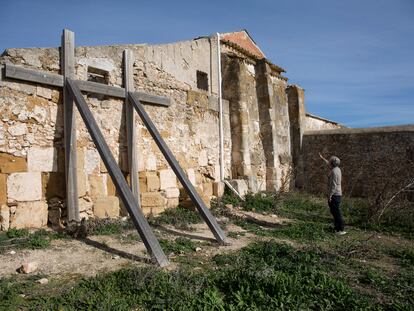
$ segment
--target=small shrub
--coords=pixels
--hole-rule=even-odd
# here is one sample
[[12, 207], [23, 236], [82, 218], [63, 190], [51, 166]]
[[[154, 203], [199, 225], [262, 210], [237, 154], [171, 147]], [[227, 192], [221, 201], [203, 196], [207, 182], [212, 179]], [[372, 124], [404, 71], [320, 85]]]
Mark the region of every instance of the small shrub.
[[18, 229], [12, 228], [7, 231], [7, 237], [11, 239], [13, 238], [17, 238], [26, 237], [30, 234], [29, 233], [27, 229]]

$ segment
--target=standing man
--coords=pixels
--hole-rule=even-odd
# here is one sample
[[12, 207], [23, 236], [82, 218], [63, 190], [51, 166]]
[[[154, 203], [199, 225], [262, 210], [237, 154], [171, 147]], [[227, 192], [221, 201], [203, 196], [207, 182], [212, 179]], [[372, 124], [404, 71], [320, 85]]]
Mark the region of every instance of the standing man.
[[329, 175], [328, 190], [328, 204], [330, 208], [330, 211], [334, 219], [334, 225], [337, 235], [343, 235], [347, 233], [344, 230], [344, 223], [340, 207], [342, 196], [341, 180], [342, 178], [341, 170], [339, 167], [340, 163], [340, 159], [335, 156], [331, 156], [329, 161], [323, 157], [321, 153], [319, 153], [320, 158], [329, 166], [330, 171]]

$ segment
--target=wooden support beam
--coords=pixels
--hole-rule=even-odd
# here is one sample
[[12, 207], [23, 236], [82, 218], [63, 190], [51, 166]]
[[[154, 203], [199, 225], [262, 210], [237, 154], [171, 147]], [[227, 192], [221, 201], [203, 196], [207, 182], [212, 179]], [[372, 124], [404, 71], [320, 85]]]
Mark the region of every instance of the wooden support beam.
[[169, 264], [168, 260], [142, 212], [138, 207], [135, 199], [127, 183], [100, 130], [92, 114], [75, 81], [68, 78], [66, 83], [74, 99], [79, 112], [98, 151], [113, 181], [121, 199], [125, 207], [129, 213], [134, 224], [146, 247], [151, 255], [157, 262], [161, 266], [165, 266]]
[[134, 91], [133, 68], [133, 64], [134, 60], [132, 51], [128, 50], [124, 50], [123, 54], [124, 70], [123, 69], [124, 76], [125, 98], [126, 129], [127, 135], [128, 161], [128, 165], [130, 176], [130, 184], [132, 192], [137, 202], [138, 207], [140, 207], [140, 202], [139, 179], [138, 170], [137, 147], [136, 142], [137, 136], [135, 122], [135, 115], [134, 108], [130, 102], [127, 93]]
[[227, 243], [225, 234], [221, 229], [216, 220], [209, 210], [180, 166], [178, 162], [165, 142], [162, 138], [160, 134], [137, 97], [134, 93], [129, 93], [129, 98], [134, 107], [151, 135], [179, 180], [193, 202], [204, 220], [207, 224], [218, 242], [225, 245]]
[[[9, 64], [5, 64], [5, 77], [25, 81], [38, 83], [58, 87], [63, 87], [64, 82], [64, 77], [61, 75], [53, 74], [48, 72], [29, 69]], [[105, 95], [118, 98], [126, 98], [125, 88], [117, 87], [89, 81], [76, 80], [77, 83], [81, 91]], [[149, 94], [142, 92], [134, 92], [137, 97], [142, 103], [147, 104], [168, 107], [171, 105], [171, 100], [167, 97]]]
[[[77, 181], [77, 165], [76, 130], [75, 115], [73, 97], [64, 81], [63, 86], [64, 121], [64, 138], [65, 160], [66, 192], [66, 201], [68, 222], [74, 221], [79, 222], [80, 220]], [[75, 77], [75, 56], [74, 33], [65, 29], [62, 36], [62, 48], [61, 67], [63, 77], [74, 79]], [[56, 76], [53, 81], [57, 80]]]
[[5, 78], [11, 78], [16, 79], [24, 81], [39, 83], [57, 87], [63, 87], [64, 79], [62, 75], [55, 74], [47, 72], [24, 68], [19, 66], [9, 64], [5, 64]]

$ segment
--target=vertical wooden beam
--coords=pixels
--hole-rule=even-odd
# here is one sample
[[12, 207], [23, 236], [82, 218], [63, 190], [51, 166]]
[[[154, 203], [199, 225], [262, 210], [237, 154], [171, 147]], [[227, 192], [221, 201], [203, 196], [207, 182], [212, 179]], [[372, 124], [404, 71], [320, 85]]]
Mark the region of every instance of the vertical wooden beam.
[[134, 60], [132, 51], [128, 50], [124, 50], [123, 54], [124, 66], [123, 70], [124, 75], [125, 99], [126, 123], [127, 137], [128, 159], [128, 164], [130, 176], [131, 190], [139, 208], [140, 208], [139, 186], [138, 165], [137, 155], [136, 138], [135, 114], [133, 105], [129, 101], [128, 92], [134, 92], [133, 68], [133, 64]]
[[76, 127], [74, 109], [74, 102], [72, 94], [70, 93], [66, 84], [66, 78], [75, 79], [75, 57], [74, 34], [73, 32], [66, 29], [63, 29], [61, 51], [62, 55], [61, 60], [61, 70], [64, 77], [63, 92], [64, 116], [64, 137], [65, 159], [66, 191], [66, 199], [68, 222], [74, 221], [79, 222], [80, 220], [78, 199], [77, 178], [77, 166], [76, 143]]

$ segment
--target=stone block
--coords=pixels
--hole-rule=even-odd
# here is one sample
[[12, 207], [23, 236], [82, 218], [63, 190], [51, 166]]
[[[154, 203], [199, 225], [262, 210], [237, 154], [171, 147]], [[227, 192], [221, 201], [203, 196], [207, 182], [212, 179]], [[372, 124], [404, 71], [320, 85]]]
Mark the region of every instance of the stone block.
[[146, 177], [146, 183], [147, 191], [150, 192], [158, 191], [160, 188], [160, 179], [155, 175], [150, 175]]
[[0, 205], [3, 204], [5, 204], [7, 201], [7, 175], [5, 174], [1, 174], [0, 172]]
[[82, 198], [80, 199], [79, 200], [79, 212], [86, 212], [92, 210], [93, 210], [93, 203], [91, 199], [89, 198]]
[[37, 86], [36, 89], [36, 95], [42, 97], [46, 99], [52, 99], [52, 90], [50, 89], [39, 86]]
[[118, 217], [120, 212], [119, 199], [115, 196], [108, 196], [108, 197], [97, 199], [94, 203], [93, 207], [94, 215], [98, 218], [114, 218]]
[[78, 168], [77, 173], [77, 182], [78, 192], [78, 196], [81, 197], [85, 196], [87, 192], [87, 176], [83, 170], [79, 170]]
[[30, 228], [41, 228], [47, 225], [48, 219], [48, 207], [45, 201], [35, 201], [33, 202], [22, 202], [17, 205], [15, 211], [10, 216], [10, 227], [15, 229]]
[[165, 189], [165, 197], [168, 199], [174, 198], [178, 198], [180, 195], [180, 190], [177, 188], [167, 188], [169, 189]]
[[6, 231], [9, 229], [10, 219], [10, 210], [8, 206], [4, 204], [0, 204], [0, 230], [5, 231]]
[[59, 209], [52, 209], [48, 211], [48, 221], [53, 227], [58, 226], [56, 227], [61, 227], [62, 225], [62, 211]]
[[203, 190], [203, 194], [206, 196], [207, 196], [211, 197], [213, 194], [213, 183], [203, 183], [202, 186]]
[[155, 216], [160, 214], [165, 211], [166, 207], [164, 206], [156, 206], [152, 207], [143, 207], [143, 212], [145, 216], [151, 215]]
[[106, 181], [104, 183], [104, 179], [102, 175], [89, 175], [89, 195], [94, 199], [107, 196]]
[[9, 202], [16, 201], [36, 201], [42, 199], [42, 191], [41, 172], [26, 172], [24, 173], [14, 173], [9, 175], [7, 179], [7, 196]]
[[165, 206], [166, 204], [166, 198], [161, 195], [161, 193], [157, 192], [147, 192], [141, 194], [141, 203], [142, 207], [150, 207]]
[[0, 153], [0, 173], [7, 173], [26, 172], [27, 170], [27, 163], [25, 158], [21, 157], [16, 157], [12, 155], [5, 153]]
[[116, 188], [113, 182], [111, 177], [108, 175], [106, 179], [107, 191], [108, 196], [114, 196], [116, 193]]
[[223, 196], [225, 189], [225, 184], [222, 182], [214, 182], [213, 185], [213, 195], [217, 196], [215, 197], [219, 197]]
[[196, 180], [195, 173], [194, 169], [190, 168], [192, 169], [188, 169], [187, 172], [187, 176], [190, 181], [193, 185], [194, 187], [196, 184]]
[[84, 169], [86, 174], [98, 173], [100, 170], [100, 156], [97, 150], [95, 149], [87, 149], [85, 150], [84, 163]]
[[178, 197], [176, 198], [171, 198], [167, 199], [167, 208], [176, 208], [179, 204], [179, 199]]
[[177, 186], [177, 184], [176, 177], [174, 173], [171, 169], [167, 169], [165, 170], [161, 170], [159, 171], [160, 187], [161, 190], [164, 190], [168, 188], [176, 188]]
[[58, 168], [57, 161], [57, 153], [56, 149], [52, 147], [48, 148], [31, 147], [28, 151], [27, 157], [28, 171], [31, 172], [56, 172]]
[[51, 172], [53, 173], [43, 173], [42, 176], [42, 191], [43, 197], [47, 199], [55, 197], [64, 198], [66, 197], [66, 189], [65, 174], [63, 173], [55, 173]]
[[233, 179], [235, 180], [230, 180], [229, 182], [234, 189], [242, 196], [243, 196], [248, 193], [249, 189], [246, 181], [242, 179]]
[[13, 136], [21, 136], [26, 134], [27, 132], [27, 125], [24, 123], [19, 123], [12, 125], [8, 127], [8, 132]]
[[199, 155], [198, 160], [199, 167], [200, 166], [206, 166], [208, 165], [208, 161], [207, 150], [202, 150]]

